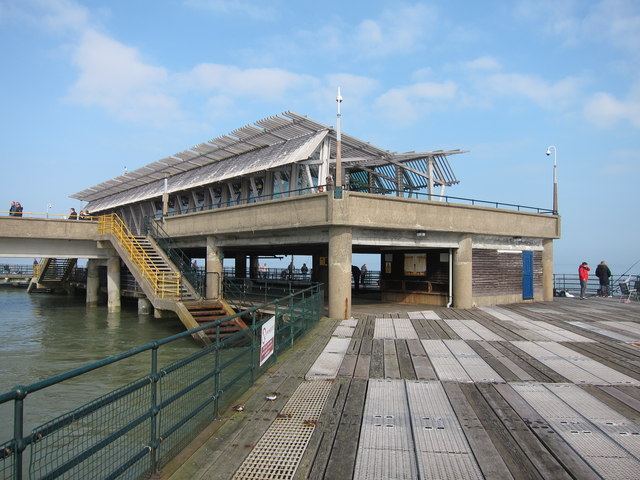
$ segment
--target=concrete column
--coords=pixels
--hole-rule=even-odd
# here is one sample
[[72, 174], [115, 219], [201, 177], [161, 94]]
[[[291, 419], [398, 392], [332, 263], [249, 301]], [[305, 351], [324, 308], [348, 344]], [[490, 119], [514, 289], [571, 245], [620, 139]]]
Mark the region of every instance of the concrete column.
[[463, 235], [459, 242], [458, 248], [454, 250], [453, 261], [453, 295], [454, 307], [459, 308], [470, 308], [473, 306], [472, 285], [472, 239], [471, 235]]
[[351, 279], [352, 275], [351, 271], [352, 261], [352, 229], [349, 227], [330, 227], [329, 232], [329, 256], [328, 260], [329, 278], [328, 284], [329, 298], [329, 315], [331, 318], [344, 319], [351, 318]]
[[150, 301], [145, 297], [142, 297], [138, 299], [138, 314], [144, 315], [148, 315], [150, 314], [152, 310], [152, 306]]
[[246, 255], [238, 254], [235, 258], [235, 278], [246, 278], [246, 262], [247, 260]]
[[206, 297], [209, 299], [219, 299], [222, 295], [222, 279], [223, 272], [222, 253], [216, 245], [215, 237], [209, 235], [206, 240], [206, 286]]
[[99, 271], [98, 264], [97, 260], [93, 259], [89, 259], [87, 262], [87, 269], [86, 292], [86, 305], [89, 307], [96, 307], [98, 303], [99, 293]]
[[111, 257], [107, 260], [107, 280], [108, 302], [108, 312], [119, 312], [121, 308], [120, 273], [120, 259], [118, 255]]
[[549, 239], [545, 239], [543, 242], [542, 265], [543, 301], [553, 301], [553, 261], [553, 240]]

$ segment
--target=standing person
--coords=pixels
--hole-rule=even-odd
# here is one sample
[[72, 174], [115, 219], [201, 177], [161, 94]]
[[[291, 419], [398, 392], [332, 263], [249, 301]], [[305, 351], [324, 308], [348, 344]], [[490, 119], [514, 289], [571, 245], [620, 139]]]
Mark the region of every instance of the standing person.
[[76, 220], [78, 216], [77, 213], [73, 207], [72, 207], [68, 216], [68, 219], [72, 220]]
[[352, 273], [354, 284], [354, 289], [356, 293], [359, 292], [359, 286], [361, 275], [361, 269], [354, 265], [352, 265]]
[[579, 277], [581, 289], [580, 292], [580, 299], [584, 299], [587, 286], [588, 278], [589, 273], [590, 269], [587, 262], [583, 262], [578, 268]]
[[365, 264], [363, 264], [361, 268], [361, 283], [363, 287], [366, 285], [366, 279], [367, 269], [367, 265]]
[[22, 217], [23, 208], [20, 203], [21, 202], [16, 202], [15, 205], [15, 209], [14, 216], [21, 217]]
[[295, 268], [293, 260], [292, 260], [287, 269], [288, 277], [290, 280], [293, 279], [294, 272]]
[[15, 215], [16, 207], [15, 201], [11, 201], [10, 209], [9, 212], [9, 216], [13, 216]]
[[266, 279], [267, 277], [268, 268], [266, 263], [262, 264], [264, 265], [259, 266], [259, 276], [262, 278]]
[[308, 268], [306, 264], [307, 263], [303, 263], [302, 267], [301, 267], [300, 271], [303, 277], [303, 279], [307, 279], [306, 278], [308, 272]]
[[599, 278], [600, 290], [601, 294], [604, 298], [609, 296], [609, 279], [612, 275], [610, 270], [605, 261], [604, 260], [596, 267], [595, 274]]

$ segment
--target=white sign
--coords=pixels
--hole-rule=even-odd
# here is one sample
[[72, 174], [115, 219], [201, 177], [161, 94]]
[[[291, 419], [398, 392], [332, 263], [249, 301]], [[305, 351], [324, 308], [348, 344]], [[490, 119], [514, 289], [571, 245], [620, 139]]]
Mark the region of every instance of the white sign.
[[261, 330], [261, 339], [260, 362], [261, 367], [274, 352], [275, 334], [275, 316], [273, 316], [262, 325]]

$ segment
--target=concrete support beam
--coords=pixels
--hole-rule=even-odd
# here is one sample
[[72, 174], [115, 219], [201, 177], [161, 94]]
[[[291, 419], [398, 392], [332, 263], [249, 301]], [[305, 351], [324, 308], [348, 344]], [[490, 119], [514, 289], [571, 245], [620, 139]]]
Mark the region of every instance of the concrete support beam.
[[216, 245], [216, 240], [214, 236], [208, 236], [206, 240], [206, 285], [205, 290], [207, 299], [216, 299], [220, 298], [222, 291], [222, 279], [223, 272], [222, 253]]
[[118, 255], [110, 257], [107, 262], [107, 280], [108, 302], [108, 312], [119, 312], [121, 308], [120, 272], [120, 259]]
[[87, 273], [86, 296], [86, 305], [89, 307], [95, 307], [98, 305], [99, 293], [99, 269], [98, 262], [92, 258], [87, 261]]
[[330, 227], [329, 232], [329, 256], [328, 260], [329, 272], [329, 316], [332, 318], [343, 319], [347, 319], [351, 317], [351, 281], [352, 275], [351, 271], [352, 259], [352, 229], [349, 227]]
[[542, 266], [543, 299], [545, 301], [553, 301], [553, 272], [553, 240], [549, 239], [543, 239]]
[[454, 250], [453, 261], [453, 299], [455, 308], [470, 308], [473, 306], [472, 285], [472, 235], [463, 235], [459, 242], [458, 248]]

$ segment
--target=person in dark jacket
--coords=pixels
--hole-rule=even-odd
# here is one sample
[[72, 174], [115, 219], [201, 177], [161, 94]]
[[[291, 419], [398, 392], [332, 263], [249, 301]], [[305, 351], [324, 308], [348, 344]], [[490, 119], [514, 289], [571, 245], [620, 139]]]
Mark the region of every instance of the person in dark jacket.
[[600, 288], [600, 292], [601, 296], [605, 297], [609, 297], [609, 280], [612, 275], [610, 270], [605, 261], [604, 260], [596, 267], [595, 274], [599, 280]]
[[580, 293], [580, 299], [584, 299], [588, 281], [588, 273], [590, 269], [587, 262], [582, 262], [578, 269], [580, 284], [581, 288]]

